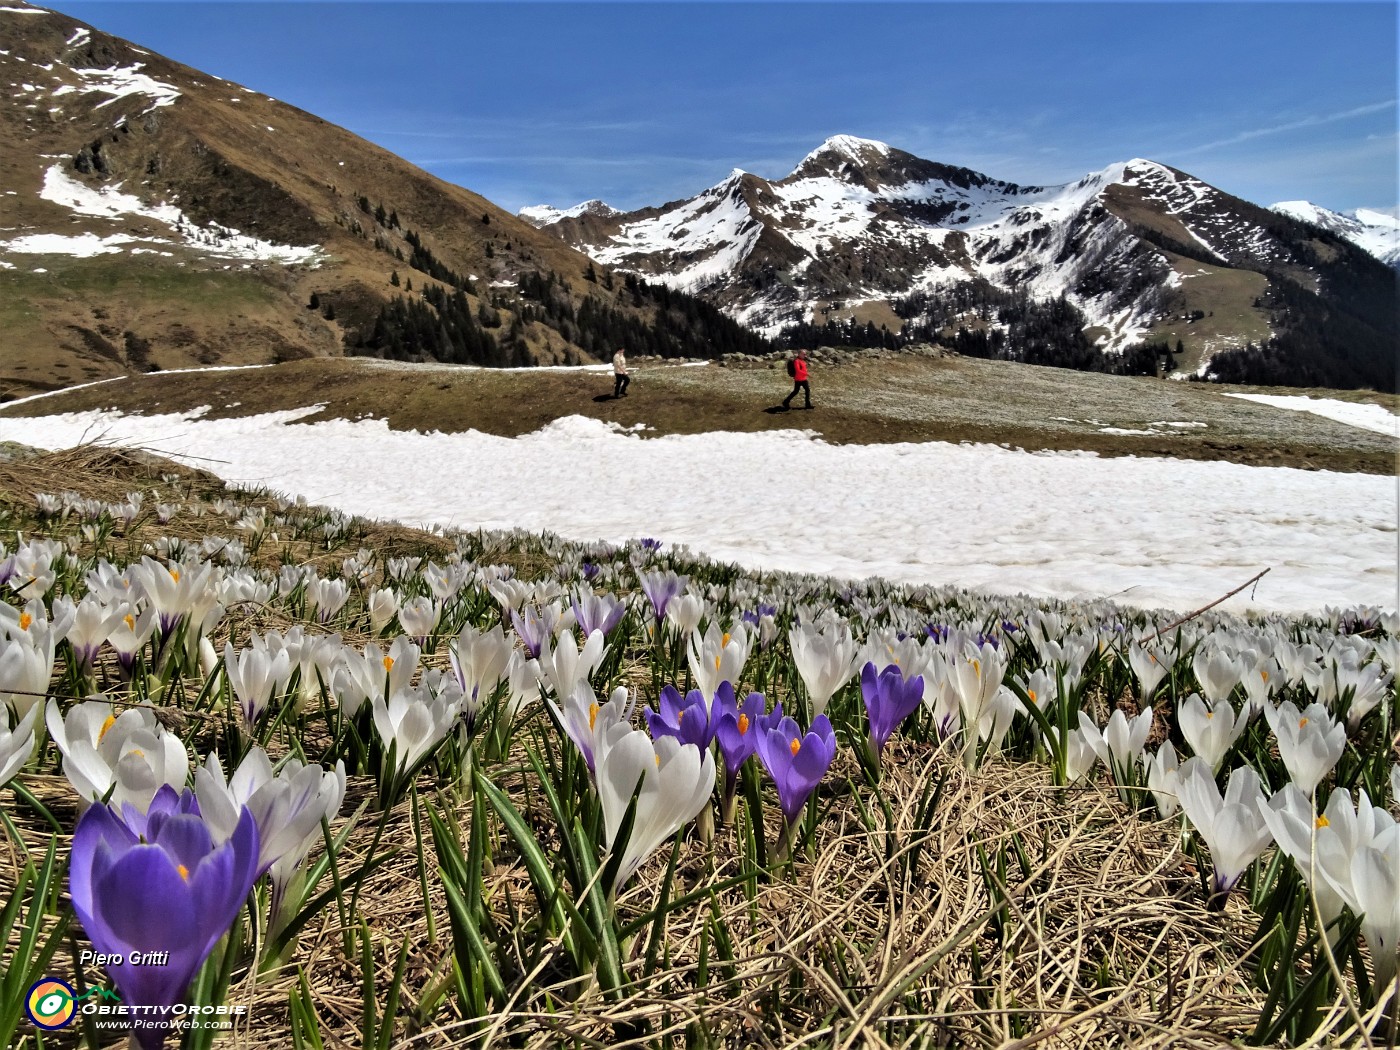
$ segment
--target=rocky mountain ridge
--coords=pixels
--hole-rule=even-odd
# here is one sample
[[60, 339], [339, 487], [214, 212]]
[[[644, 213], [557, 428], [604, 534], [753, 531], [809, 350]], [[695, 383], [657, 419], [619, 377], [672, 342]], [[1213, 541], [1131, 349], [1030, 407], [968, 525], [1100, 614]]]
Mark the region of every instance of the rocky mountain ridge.
[[[1237, 198], [1169, 165], [1141, 158], [1116, 164], [1060, 187], [1025, 186], [914, 156], [883, 143], [843, 135], [830, 138], [777, 181], [739, 170], [694, 197], [632, 212], [533, 213], [543, 229], [601, 262], [703, 296], [746, 324], [769, 335], [832, 321], [880, 328], [905, 338], [933, 338], [1006, 327], [995, 307], [948, 308], [950, 296], [970, 301], [981, 288], [991, 296], [1067, 301], [1079, 314], [1085, 340], [1109, 355], [1152, 341], [1183, 350], [1174, 362], [1183, 373], [1209, 374], [1216, 355], [1265, 345], [1289, 325], [1281, 286], [1294, 286], [1314, 298], [1304, 308], [1325, 312], [1352, 295], [1358, 270], [1368, 301], [1386, 278], [1347, 239]], [[1341, 380], [1376, 383], [1373, 361]]]

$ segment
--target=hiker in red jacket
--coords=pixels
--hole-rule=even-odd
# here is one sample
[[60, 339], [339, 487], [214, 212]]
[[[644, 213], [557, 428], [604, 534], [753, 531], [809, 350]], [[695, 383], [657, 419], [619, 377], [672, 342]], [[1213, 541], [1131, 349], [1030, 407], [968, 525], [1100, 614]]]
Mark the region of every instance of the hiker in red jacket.
[[789, 410], [792, 399], [801, 391], [804, 395], [804, 409], [812, 409], [810, 390], [807, 351], [803, 348], [790, 363], [789, 373], [794, 380], [794, 385], [792, 390], [784, 400], [782, 406], [784, 410]]

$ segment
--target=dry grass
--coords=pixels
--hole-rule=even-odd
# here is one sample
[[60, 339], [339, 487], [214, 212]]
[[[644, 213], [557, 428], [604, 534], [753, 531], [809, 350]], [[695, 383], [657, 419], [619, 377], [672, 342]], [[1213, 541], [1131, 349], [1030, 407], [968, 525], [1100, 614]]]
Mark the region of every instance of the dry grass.
[[[631, 946], [628, 974], [635, 982], [619, 1000], [607, 999], [596, 985], [535, 973], [512, 988], [513, 1008], [482, 1018], [462, 1018], [445, 1009], [424, 1025], [412, 1015], [422, 993], [449, 973], [452, 938], [440, 885], [429, 883], [435, 938], [420, 893], [408, 802], [394, 810], [382, 840], [400, 851], [365, 883], [357, 910], [373, 936], [377, 994], [384, 999], [401, 944], [409, 946], [395, 1046], [453, 1046], [486, 1030], [516, 1046], [651, 1046], [662, 1036], [705, 1031], [712, 1045], [872, 1047], [903, 1046], [1219, 1046], [1250, 1032], [1263, 1002], [1241, 963], [1252, 921], [1238, 901], [1223, 916], [1204, 911], [1192, 865], [1174, 848], [1175, 824], [1149, 824], [1132, 817], [1106, 789], [1053, 789], [1042, 767], [993, 764], [970, 776], [951, 759], [909, 749], [888, 765], [882, 786], [895, 821], [867, 833], [841, 775], [856, 776], [854, 768], [836, 770], [817, 837], [788, 878], [760, 885], [752, 901], [737, 887], [674, 913], [665, 930], [666, 965], [642, 977], [643, 934]], [[327, 1046], [359, 1046], [362, 1002], [360, 958], [344, 954], [336, 907], [330, 906], [302, 935], [288, 968], [235, 981], [227, 1001], [248, 1006], [247, 1023], [226, 1045], [291, 1047], [287, 999], [301, 966], [309, 982]], [[987, 932], [993, 910], [978, 853], [1007, 849], [1014, 830], [1032, 855], [1028, 876], [1013, 865], [1005, 886], [1006, 924], [1000, 939]], [[686, 884], [717, 883], [739, 871], [739, 859], [723, 828], [712, 848], [687, 840], [678, 869]], [[498, 852], [487, 896], [504, 924], [507, 898], [517, 907], [533, 899], [523, 868]], [[666, 865], [654, 856], [618, 904], [625, 920], [649, 910]], [[61, 777], [31, 778], [31, 788], [63, 820], [72, 816], [71, 791]], [[357, 868], [375, 834], [373, 815], [362, 819], [339, 862], [342, 872]], [[926, 827], [914, 821], [925, 780], [947, 775], [941, 801]], [[717, 921], [735, 938], [733, 964], [722, 965], [713, 958], [712, 930]], [[352, 784], [347, 812], [374, 789], [363, 780]], [[47, 836], [31, 825], [26, 836], [31, 853], [45, 849]], [[703, 988], [698, 963], [708, 941], [712, 959]], [[469, 802], [451, 806], [462, 827], [471, 819]], [[902, 863], [918, 841], [922, 847], [912, 871]]]
[[[578, 414], [631, 427], [642, 424], [646, 435], [809, 429], [829, 442], [970, 441], [1036, 450], [1087, 450], [1103, 455], [1140, 455], [1390, 474], [1397, 470], [1394, 439], [1316, 416], [1229, 398], [1220, 387], [1145, 378], [1125, 378], [966, 358], [933, 359], [905, 356], [813, 368], [814, 412], [771, 411], [791, 387], [781, 367], [637, 366], [628, 399], [611, 400], [611, 375], [572, 371], [490, 371], [439, 365], [401, 365], [356, 359], [304, 361], [255, 370], [132, 377], [0, 409], [0, 414], [17, 416], [100, 409], [150, 413], [182, 412], [209, 405], [209, 419], [324, 406], [305, 420], [383, 418], [394, 428], [454, 432], [472, 429], [510, 437], [532, 432], [565, 415]], [[1393, 394], [1351, 394], [1396, 411], [1400, 402]], [[1146, 433], [1109, 433], [1106, 427]], [[1170, 422], [1205, 425], [1170, 427]]]

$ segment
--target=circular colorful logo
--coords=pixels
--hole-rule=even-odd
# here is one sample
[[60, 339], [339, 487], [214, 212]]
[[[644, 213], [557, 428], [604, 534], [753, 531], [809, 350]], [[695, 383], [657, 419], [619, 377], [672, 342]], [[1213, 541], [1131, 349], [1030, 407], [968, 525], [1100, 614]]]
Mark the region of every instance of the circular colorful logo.
[[74, 988], [62, 980], [47, 977], [32, 985], [26, 998], [25, 1008], [28, 1018], [36, 1027], [47, 1030], [61, 1029], [71, 1023], [76, 1012]]

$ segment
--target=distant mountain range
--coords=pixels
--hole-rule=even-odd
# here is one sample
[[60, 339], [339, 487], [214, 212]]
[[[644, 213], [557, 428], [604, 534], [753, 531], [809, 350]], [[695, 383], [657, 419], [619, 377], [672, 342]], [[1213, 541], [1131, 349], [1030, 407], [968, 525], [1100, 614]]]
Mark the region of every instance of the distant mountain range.
[[1357, 209], [1346, 212], [1335, 212], [1306, 201], [1291, 201], [1272, 204], [1272, 210], [1329, 230], [1345, 238], [1386, 264], [1395, 267], [1400, 267], [1400, 219], [1393, 208], [1390, 212], [1372, 209]]
[[0, 6], [0, 142], [0, 398], [141, 370], [248, 363], [354, 353], [496, 365], [570, 362], [606, 358], [622, 341], [635, 351], [699, 357], [766, 345], [711, 307], [597, 271], [591, 260], [470, 191], [442, 181], [337, 126], [258, 92], [185, 66], [58, 13], [10, 0]]
[[1396, 344], [1394, 273], [1352, 244], [1352, 235], [1313, 210], [1304, 225], [1287, 205], [1270, 212], [1169, 166], [1142, 158], [1119, 163], [1064, 186], [1024, 186], [914, 156], [883, 143], [842, 135], [826, 140], [783, 179], [771, 181], [739, 169], [697, 196], [625, 213], [596, 201], [572, 209], [530, 208], [521, 216], [600, 262], [697, 294], [769, 336], [811, 326], [924, 334], [1017, 352], [1006, 299], [1063, 300], [1079, 313], [1078, 328], [1087, 342], [1110, 355], [1150, 342], [1182, 347], [1177, 368], [1202, 374], [1234, 370], [1227, 352], [1280, 354], [1297, 381], [1394, 386], [1390, 349]]
[[351, 354], [496, 366], [605, 361], [619, 345], [636, 355], [703, 357], [770, 350], [777, 333], [790, 345], [942, 342], [968, 354], [1149, 373], [1169, 359], [1181, 370], [1252, 381], [1394, 387], [1395, 273], [1359, 250], [1319, 211], [1307, 222], [1248, 204], [1161, 163], [1129, 160], [1062, 187], [1024, 187], [846, 135], [830, 139], [777, 182], [738, 171], [695, 198], [623, 214], [596, 200], [562, 211], [539, 207], [519, 218], [307, 112], [178, 63], [53, 11], [6, 0], [0, 15], [0, 248], [0, 399], [131, 372]]

